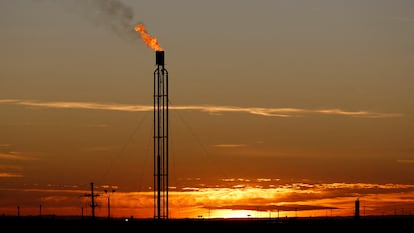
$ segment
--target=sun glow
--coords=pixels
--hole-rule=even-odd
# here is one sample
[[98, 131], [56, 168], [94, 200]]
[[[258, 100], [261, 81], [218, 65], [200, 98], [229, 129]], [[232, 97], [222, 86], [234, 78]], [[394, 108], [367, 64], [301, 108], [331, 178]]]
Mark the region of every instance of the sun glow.
[[230, 219], [233, 218], [250, 218], [257, 217], [257, 212], [255, 211], [237, 210], [218, 210], [216, 214], [217, 216], [221, 216], [224, 218]]

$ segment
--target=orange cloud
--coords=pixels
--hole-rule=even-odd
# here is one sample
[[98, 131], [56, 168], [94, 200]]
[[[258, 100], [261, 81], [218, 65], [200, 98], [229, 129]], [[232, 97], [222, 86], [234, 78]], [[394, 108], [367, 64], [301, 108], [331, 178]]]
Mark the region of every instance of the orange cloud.
[[219, 144], [215, 145], [212, 146], [216, 147], [227, 148], [233, 148], [244, 147], [247, 145], [243, 144]]
[[37, 160], [39, 159], [32, 156], [22, 155], [21, 153], [17, 152], [11, 152], [9, 153], [0, 153], [0, 159], [11, 160], [27, 161], [32, 160]]
[[[308, 115], [330, 115], [354, 117], [367, 118], [388, 118], [401, 117], [404, 115], [400, 113], [386, 113], [366, 111], [349, 111], [335, 108], [331, 109], [316, 109], [294, 108], [275, 108], [253, 107], [223, 106], [215, 105], [189, 105], [185, 106], [170, 106], [170, 110], [190, 110], [199, 111], [217, 114], [220, 113], [245, 113], [262, 116], [273, 117], [302, 117]], [[5, 99], [0, 100], [0, 104], [10, 104], [41, 108], [79, 109], [104, 110], [119, 111], [134, 112], [153, 111], [153, 105], [132, 105], [109, 103], [78, 102], [50, 101], [19, 100], [15, 99]]]
[[23, 175], [21, 174], [12, 173], [4, 172], [0, 172], [0, 178], [4, 178], [17, 177], [23, 177]]
[[398, 163], [411, 163], [409, 164], [414, 163], [414, 160], [397, 160]]

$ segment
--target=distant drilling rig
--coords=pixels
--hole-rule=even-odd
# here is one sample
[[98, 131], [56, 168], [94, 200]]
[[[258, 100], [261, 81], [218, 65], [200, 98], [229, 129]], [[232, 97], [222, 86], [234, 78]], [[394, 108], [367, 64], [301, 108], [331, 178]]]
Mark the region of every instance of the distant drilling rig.
[[165, 53], [158, 43], [157, 39], [148, 34], [143, 24], [139, 24], [135, 27], [135, 31], [139, 32], [146, 45], [150, 47], [155, 51], [156, 61], [156, 68], [154, 72], [154, 83], [153, 102], [154, 106], [153, 121], [153, 138], [154, 146], [153, 144], [154, 160], [154, 179], [153, 183], [154, 191], [154, 219], [168, 219], [168, 155], [169, 149], [168, 145], [169, 117], [168, 112], [169, 108], [168, 101], [168, 73], [164, 63], [164, 57]]

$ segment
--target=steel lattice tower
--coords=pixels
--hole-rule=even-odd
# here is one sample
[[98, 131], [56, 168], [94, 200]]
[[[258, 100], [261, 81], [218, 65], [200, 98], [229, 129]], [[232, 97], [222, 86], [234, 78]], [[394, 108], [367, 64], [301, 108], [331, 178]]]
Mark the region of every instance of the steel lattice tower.
[[164, 51], [156, 51], [156, 68], [154, 72], [154, 115], [153, 113], [154, 121], [153, 129], [154, 133], [153, 139], [154, 141], [154, 219], [168, 219], [168, 150], [169, 152], [168, 143], [168, 117], [168, 72], [165, 68], [164, 63]]

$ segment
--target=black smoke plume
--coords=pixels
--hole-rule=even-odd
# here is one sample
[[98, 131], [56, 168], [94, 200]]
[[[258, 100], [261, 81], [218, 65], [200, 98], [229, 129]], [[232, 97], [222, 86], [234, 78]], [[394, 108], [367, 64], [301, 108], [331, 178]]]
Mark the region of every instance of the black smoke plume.
[[72, 0], [65, 3], [73, 3], [73, 10], [79, 12], [80, 14], [96, 24], [109, 30], [117, 34], [121, 38], [130, 40], [133, 39], [138, 39], [139, 35], [134, 31], [134, 26], [139, 23], [133, 21], [135, 21], [133, 8], [127, 5], [119, 0]]

